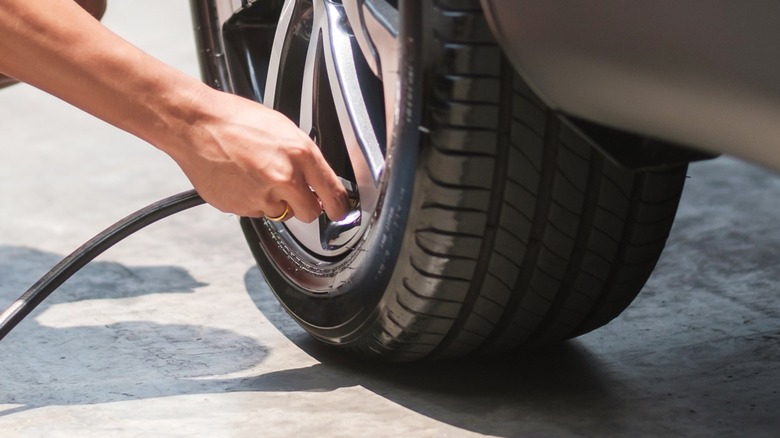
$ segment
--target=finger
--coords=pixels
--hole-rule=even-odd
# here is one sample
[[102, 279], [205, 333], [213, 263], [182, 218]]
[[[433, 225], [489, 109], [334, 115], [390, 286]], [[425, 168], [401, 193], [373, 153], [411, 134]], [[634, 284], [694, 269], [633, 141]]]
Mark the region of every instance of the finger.
[[281, 201], [281, 209], [276, 209], [273, 211], [280, 211], [280, 214], [265, 214], [265, 218], [274, 222], [285, 221], [294, 216], [294, 213], [291, 208], [290, 204], [285, 201]]
[[[322, 211], [322, 207], [316, 195], [312, 192], [307, 185], [302, 182], [293, 186], [289, 186], [283, 189], [279, 192], [279, 196], [286, 200], [289, 204], [291, 209], [295, 211], [295, 217], [300, 220], [308, 223], [313, 221], [319, 217]], [[298, 181], [304, 181], [301, 177]]]
[[316, 193], [323, 208], [331, 220], [342, 220], [349, 212], [349, 200], [347, 191], [336, 175], [324, 159], [318, 155], [321, 159], [309, 161], [309, 165], [303, 167], [304, 177], [307, 182]]

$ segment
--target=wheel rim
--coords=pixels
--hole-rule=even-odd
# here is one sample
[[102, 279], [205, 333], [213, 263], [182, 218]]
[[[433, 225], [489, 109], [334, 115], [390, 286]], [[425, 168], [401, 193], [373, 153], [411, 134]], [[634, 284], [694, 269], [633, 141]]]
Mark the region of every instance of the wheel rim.
[[307, 290], [318, 292], [332, 289], [334, 270], [358, 248], [371, 232], [371, 225], [381, 213], [379, 206], [382, 195], [385, 164], [396, 134], [398, 91], [398, 14], [395, 2], [382, 0], [287, 0], [282, 8], [272, 48], [263, 99], [265, 104], [286, 114], [314, 139], [335, 171], [355, 189], [359, 196], [359, 207], [340, 222], [332, 222], [324, 214], [315, 222], [309, 224], [293, 219], [283, 223], [264, 221], [261, 225], [274, 238], [265, 245], [267, 255], [292, 281]]

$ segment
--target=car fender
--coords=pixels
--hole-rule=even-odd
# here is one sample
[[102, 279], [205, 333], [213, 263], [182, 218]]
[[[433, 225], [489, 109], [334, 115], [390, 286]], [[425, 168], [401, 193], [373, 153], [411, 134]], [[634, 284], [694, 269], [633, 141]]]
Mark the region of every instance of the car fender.
[[754, 0], [747, 8], [743, 3], [724, 0], [630, 2], [606, 0], [584, 2], [507, 0], [481, 0], [491, 28], [509, 60], [545, 103], [554, 109], [604, 125], [711, 151], [739, 156], [780, 170], [780, 28], [775, 20], [780, 14], [780, 1]]

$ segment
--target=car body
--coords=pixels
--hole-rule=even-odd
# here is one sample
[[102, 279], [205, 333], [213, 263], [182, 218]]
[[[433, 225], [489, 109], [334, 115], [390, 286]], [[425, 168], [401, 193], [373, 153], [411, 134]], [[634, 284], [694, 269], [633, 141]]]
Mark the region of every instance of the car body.
[[780, 28], [776, 23], [780, 12], [780, 1], [761, 0], [745, 3], [721, 0], [631, 2], [603, 0], [585, 2], [505, 0], [481, 0], [491, 29], [510, 60], [529, 84], [551, 108], [609, 126], [715, 152], [738, 156], [780, 170], [780, 154], [777, 147], [780, 134]]

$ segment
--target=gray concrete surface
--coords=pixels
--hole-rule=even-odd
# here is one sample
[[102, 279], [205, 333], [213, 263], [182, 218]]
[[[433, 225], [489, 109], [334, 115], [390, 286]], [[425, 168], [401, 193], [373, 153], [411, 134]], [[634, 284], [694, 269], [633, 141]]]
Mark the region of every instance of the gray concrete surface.
[[[116, 246], [78, 274], [0, 344], [0, 433], [3, 437], [208, 436], [482, 436], [777, 436], [780, 432], [780, 298], [776, 281], [780, 277], [779, 178], [728, 158], [692, 166], [680, 213], [666, 252], [645, 290], [626, 313], [603, 329], [563, 345], [531, 354], [417, 365], [369, 365], [350, 360], [312, 342], [278, 307], [254, 265], [234, 218], [203, 206], [159, 223]], [[188, 188], [188, 183], [169, 159], [149, 146], [27, 86], [0, 91], [0, 302], [9, 303], [67, 253], [118, 218], [159, 198]], [[105, 23], [136, 44], [193, 75], [198, 75], [186, 1], [111, 1]]]

